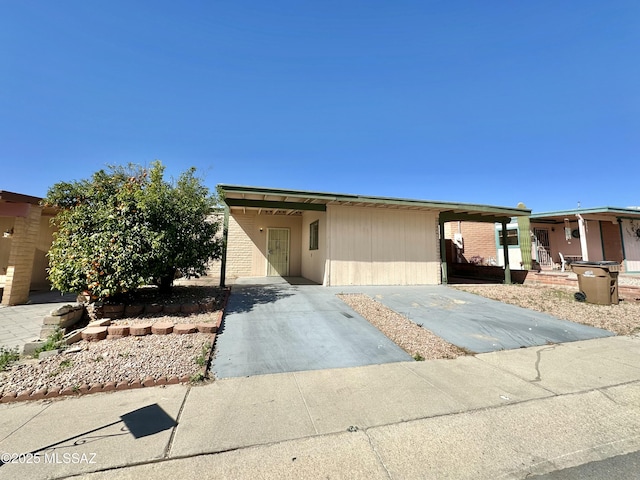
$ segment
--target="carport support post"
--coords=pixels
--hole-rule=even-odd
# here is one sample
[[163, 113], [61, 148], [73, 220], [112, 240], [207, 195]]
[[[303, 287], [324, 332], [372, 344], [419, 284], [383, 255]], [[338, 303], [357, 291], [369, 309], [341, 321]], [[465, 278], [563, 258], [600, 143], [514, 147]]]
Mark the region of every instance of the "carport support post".
[[225, 287], [226, 273], [227, 248], [228, 238], [229, 214], [229, 208], [226, 204], [224, 210], [223, 235], [222, 240], [223, 242], [223, 246], [221, 262], [220, 285], [221, 289]]
[[442, 284], [448, 284], [448, 276], [446, 254], [445, 226], [443, 221], [439, 221], [440, 250], [441, 262], [441, 272], [442, 276], [441, 281]]
[[505, 277], [504, 284], [511, 284], [511, 275], [510, 270], [508, 249], [507, 230], [507, 223], [502, 221], [502, 229], [501, 234], [502, 238], [503, 248], [505, 267]]

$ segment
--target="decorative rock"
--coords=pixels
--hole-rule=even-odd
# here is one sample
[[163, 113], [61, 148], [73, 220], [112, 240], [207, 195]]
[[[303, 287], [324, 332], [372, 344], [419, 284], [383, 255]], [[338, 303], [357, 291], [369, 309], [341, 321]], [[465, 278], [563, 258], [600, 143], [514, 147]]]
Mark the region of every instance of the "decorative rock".
[[163, 305], [159, 304], [148, 304], [146, 305], [145, 306], [145, 313], [159, 313], [163, 311]]
[[47, 388], [42, 388], [40, 389], [32, 392], [29, 398], [31, 400], [37, 400], [44, 399], [46, 395], [47, 391]]
[[200, 311], [203, 312], [210, 312], [214, 311], [215, 307], [215, 301], [211, 300], [206, 302], [200, 303]]
[[61, 387], [53, 387], [49, 389], [48, 388], [47, 394], [46, 392], [45, 398], [54, 398], [59, 396], [60, 395]]
[[129, 331], [130, 335], [135, 336], [142, 336], [150, 334], [152, 329], [152, 324], [150, 323], [140, 323], [142, 324], [138, 324], [130, 325]]
[[82, 331], [82, 338], [87, 341], [97, 341], [105, 339], [107, 335], [107, 327], [89, 327]]
[[94, 393], [102, 391], [103, 387], [103, 385], [101, 384], [94, 384], [89, 387], [88, 393]]
[[195, 325], [193, 324], [175, 324], [174, 327], [173, 332], [176, 334], [187, 334], [196, 333], [197, 329]]
[[72, 354], [81, 352], [84, 349], [81, 347], [73, 347], [64, 351], [65, 354]]
[[143, 313], [146, 306], [142, 305], [127, 305], [125, 308], [124, 312], [124, 316], [126, 317], [130, 317], [137, 316]]
[[109, 318], [104, 318], [90, 322], [87, 326], [90, 327], [98, 327], [107, 326], [111, 325], [111, 319]]
[[82, 331], [83, 330], [79, 329], [66, 334], [64, 338], [67, 345], [72, 345], [70, 344], [76, 343], [82, 339]]
[[32, 356], [35, 354], [35, 350], [43, 346], [45, 342], [41, 341], [37, 340], [39, 341], [30, 342], [26, 343], [23, 348], [23, 354], [28, 356]]
[[102, 306], [102, 312], [104, 317], [116, 318], [123, 318], [125, 308], [124, 304], [106, 304]]
[[37, 358], [41, 361], [49, 357], [54, 356], [60, 353], [60, 349], [52, 349], [54, 350], [49, 350], [40, 352]]
[[170, 314], [174, 314], [180, 312], [181, 306], [178, 304], [170, 304], [168, 305], [164, 305], [163, 309], [163, 313]]
[[201, 310], [199, 304], [195, 303], [190, 303], [192, 304], [182, 304], [179, 310], [183, 313], [190, 314], [197, 313]]
[[218, 326], [213, 323], [197, 323], [196, 326], [197, 330], [202, 333], [217, 333]]
[[28, 400], [32, 392], [32, 390], [27, 390], [20, 392], [16, 397], [16, 401]]
[[165, 335], [169, 334], [173, 332], [174, 327], [173, 323], [167, 322], [157, 322], [152, 325], [152, 326], [151, 330], [153, 334], [164, 335]]
[[53, 316], [62, 316], [67, 314], [73, 310], [72, 306], [67, 304], [67, 305], [62, 306], [55, 309], [51, 310], [50, 315]]
[[0, 403], [8, 403], [14, 401], [17, 397], [17, 393], [15, 392], [4, 393], [3, 395], [0, 399]]
[[116, 389], [116, 382], [109, 382], [105, 384], [102, 389], [103, 392], [111, 391], [115, 391]]
[[130, 327], [127, 325], [110, 325], [107, 329], [108, 335], [111, 336], [121, 336], [119, 337], [127, 336], [129, 335]]
[[65, 396], [72, 395], [76, 394], [76, 390], [72, 387], [64, 387], [59, 393], [60, 396]]

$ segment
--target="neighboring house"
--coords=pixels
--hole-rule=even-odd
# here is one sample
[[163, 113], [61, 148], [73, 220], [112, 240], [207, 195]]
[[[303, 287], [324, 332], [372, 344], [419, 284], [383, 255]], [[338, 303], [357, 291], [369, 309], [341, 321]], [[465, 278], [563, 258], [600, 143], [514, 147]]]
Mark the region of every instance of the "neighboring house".
[[531, 226], [534, 254], [542, 266], [550, 268], [561, 263], [560, 252], [567, 261], [579, 260], [598, 261], [607, 260], [621, 263], [623, 271], [629, 273], [640, 273], [640, 209], [630, 208], [600, 207], [602, 208], [585, 208], [553, 212], [538, 213], [531, 215]]
[[[300, 276], [324, 285], [414, 285], [447, 283], [447, 263], [440, 260], [446, 258], [445, 223], [461, 221], [508, 224], [512, 217], [529, 215], [530, 211], [513, 208], [316, 192], [227, 185], [219, 185], [226, 205], [227, 247], [221, 273], [222, 279], [243, 276]], [[510, 280], [507, 267], [506, 280]]]
[[[495, 232], [495, 224], [463, 221], [449, 222], [445, 224], [445, 238], [449, 240], [448, 244], [451, 251], [447, 257], [449, 262], [462, 263], [474, 263], [482, 265], [495, 265], [497, 260], [496, 243], [494, 238]], [[510, 262], [512, 266], [519, 264], [510, 256]]]
[[[566, 265], [577, 260], [600, 261], [615, 261], [621, 264], [622, 271], [629, 273], [640, 273], [640, 209], [628, 208], [600, 207], [602, 208], [576, 209], [563, 211], [536, 213], [530, 216], [530, 226], [532, 238], [532, 258], [537, 261], [541, 269], [561, 269], [563, 258]], [[511, 265], [516, 265], [521, 259], [520, 248], [518, 242], [518, 224], [514, 221], [507, 225], [507, 242], [509, 246], [509, 259]], [[495, 247], [499, 265], [504, 265], [501, 242], [502, 225], [496, 225], [494, 235]]]
[[2, 305], [13, 305], [27, 303], [30, 290], [49, 288], [46, 270], [48, 266], [46, 255], [51, 245], [53, 237], [53, 228], [49, 220], [56, 214], [53, 209], [44, 208], [40, 206], [41, 198], [0, 190], [0, 288], [2, 292]]

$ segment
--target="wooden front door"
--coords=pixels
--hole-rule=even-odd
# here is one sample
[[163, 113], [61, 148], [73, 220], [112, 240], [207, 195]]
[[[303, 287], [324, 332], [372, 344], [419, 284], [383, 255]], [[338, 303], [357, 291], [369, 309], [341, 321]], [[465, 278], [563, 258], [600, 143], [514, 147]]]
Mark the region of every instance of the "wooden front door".
[[267, 242], [267, 276], [289, 276], [289, 229], [283, 228], [269, 228]]

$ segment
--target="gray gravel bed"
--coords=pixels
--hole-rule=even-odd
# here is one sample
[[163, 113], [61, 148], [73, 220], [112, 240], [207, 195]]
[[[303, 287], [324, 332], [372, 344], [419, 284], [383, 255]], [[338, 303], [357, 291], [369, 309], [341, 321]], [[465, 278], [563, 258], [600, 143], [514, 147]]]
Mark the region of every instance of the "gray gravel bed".
[[441, 338], [430, 331], [416, 324], [400, 314], [390, 309], [367, 295], [361, 294], [340, 294], [338, 297], [400, 347], [416, 359], [451, 359], [466, 354], [465, 351]]
[[92, 342], [82, 341], [71, 346], [68, 350], [41, 360], [29, 360], [12, 366], [8, 371], [0, 373], [0, 393], [19, 392], [30, 390], [73, 387], [82, 385], [103, 384], [110, 382], [128, 382], [145, 379], [151, 377], [155, 379], [174, 376], [180, 377], [193, 375], [201, 371], [202, 367], [198, 363], [197, 359], [203, 355], [203, 346], [211, 346], [211, 335], [197, 333], [185, 335], [150, 335], [142, 337], [125, 337], [121, 339]]

